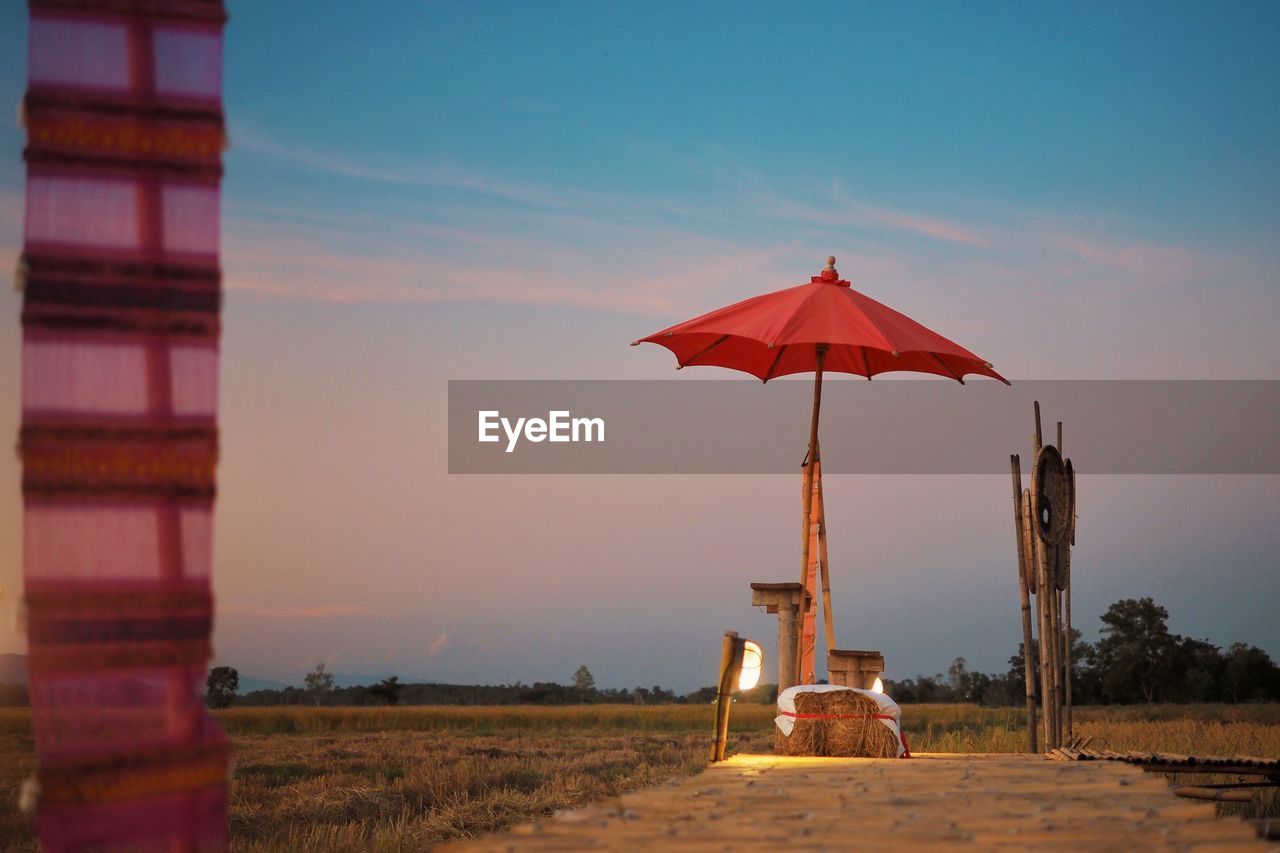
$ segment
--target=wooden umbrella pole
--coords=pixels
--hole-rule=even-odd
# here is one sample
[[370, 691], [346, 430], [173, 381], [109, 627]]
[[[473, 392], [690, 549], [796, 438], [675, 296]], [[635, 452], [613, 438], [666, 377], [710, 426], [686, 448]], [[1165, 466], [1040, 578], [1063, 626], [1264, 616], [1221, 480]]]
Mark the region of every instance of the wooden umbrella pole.
[[828, 651], [835, 647], [835, 643], [830, 584], [825, 516], [825, 501], [823, 492], [821, 466], [819, 461], [815, 466], [816, 517], [819, 552], [820, 578], [822, 590], [822, 601], [825, 643]]
[[[799, 617], [803, 627], [803, 619], [808, 610], [808, 590], [807, 586], [812, 518], [814, 464], [818, 461], [818, 436], [823, 370], [827, 346], [819, 344], [816, 348], [816, 360], [813, 401], [808, 449], [808, 463], [805, 467], [802, 500], [802, 553], [800, 577], [801, 597]], [[798, 667], [802, 658], [804, 629], [797, 632], [796, 657]], [[798, 683], [804, 683], [807, 674], [797, 669]]]
[[1028, 579], [1028, 573], [1032, 568], [1026, 564], [1026, 547], [1022, 514], [1022, 496], [1020, 462], [1019, 455], [1011, 455], [1011, 466], [1014, 518], [1018, 557], [1017, 561], [1022, 622], [1024, 659], [1025, 693], [1027, 710], [1028, 748], [1031, 753], [1037, 752], [1037, 721], [1036, 716], [1034, 647]]

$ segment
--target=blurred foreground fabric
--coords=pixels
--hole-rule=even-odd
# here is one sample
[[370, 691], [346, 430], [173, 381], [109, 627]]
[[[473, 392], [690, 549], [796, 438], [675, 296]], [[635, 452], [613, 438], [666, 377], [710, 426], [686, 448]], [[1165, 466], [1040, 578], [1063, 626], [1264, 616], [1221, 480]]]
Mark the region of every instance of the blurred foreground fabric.
[[40, 790], [36, 830], [44, 849], [225, 849], [229, 743], [202, 702], [213, 613], [210, 574], [217, 438], [217, 381], [221, 279], [219, 265], [219, 186], [225, 133], [221, 101], [223, 6], [221, 0], [30, 0], [29, 85], [22, 108], [28, 139], [24, 251], [19, 272], [23, 303], [21, 458], [23, 463], [25, 591], [29, 642], [29, 677]]

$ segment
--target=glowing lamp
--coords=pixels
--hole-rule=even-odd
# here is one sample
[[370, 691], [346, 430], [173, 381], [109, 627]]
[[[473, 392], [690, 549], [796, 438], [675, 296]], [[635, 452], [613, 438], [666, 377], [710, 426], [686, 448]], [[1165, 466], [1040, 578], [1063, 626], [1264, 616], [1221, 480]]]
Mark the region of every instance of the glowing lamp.
[[884, 687], [881, 678], [877, 677], [871, 689], [874, 693], [884, 694]]
[[738, 690], [750, 690], [758, 684], [762, 673], [763, 663], [763, 655], [761, 647], [755, 642], [747, 640], [743, 644], [742, 661], [738, 681]]
[[712, 762], [724, 760], [733, 689], [748, 690], [758, 683], [763, 667], [763, 656], [761, 647], [754, 642], [740, 638], [736, 632], [728, 631], [724, 635], [716, 701], [716, 712], [715, 729], [710, 758]]

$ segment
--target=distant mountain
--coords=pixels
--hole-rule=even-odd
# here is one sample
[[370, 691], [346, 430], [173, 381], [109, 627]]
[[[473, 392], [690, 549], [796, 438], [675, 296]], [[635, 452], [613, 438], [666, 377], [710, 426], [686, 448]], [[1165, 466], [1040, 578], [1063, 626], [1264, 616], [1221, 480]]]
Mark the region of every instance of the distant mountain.
[[257, 678], [249, 675], [239, 674], [237, 695], [243, 695], [258, 690], [277, 690], [282, 689], [288, 686], [286, 683], [274, 680]]
[[[19, 654], [0, 654], [0, 684], [27, 684], [27, 673], [26, 656]], [[250, 675], [240, 674], [239, 679], [239, 688], [238, 693], [242, 695], [256, 690], [269, 689], [282, 689], [287, 686], [284, 682], [274, 680], [257, 678]]]
[[[244, 695], [253, 691], [266, 689], [279, 690], [289, 687], [304, 688], [304, 676], [300, 676], [292, 683], [275, 680], [258, 678], [240, 673], [239, 678], [239, 684], [238, 695]], [[352, 674], [332, 673], [335, 688], [372, 685], [377, 683], [387, 676], [383, 676]], [[401, 678], [402, 682], [406, 680]]]
[[[416, 683], [429, 683], [428, 679], [407, 676], [396, 672], [386, 672], [378, 674], [358, 674], [332, 672], [335, 689], [375, 685], [388, 677], [397, 676], [401, 684]], [[257, 678], [240, 674], [238, 695], [244, 695], [255, 690], [264, 689], [283, 689], [287, 687], [304, 688], [304, 675], [289, 683]]]
[[386, 673], [377, 675], [361, 674], [348, 674], [334, 673], [334, 683], [337, 688], [375, 685], [384, 679], [397, 674], [401, 683], [408, 683], [412, 681], [419, 681], [419, 679], [411, 679], [396, 673]]
[[0, 684], [27, 684], [27, 675], [26, 656], [19, 654], [0, 654]]

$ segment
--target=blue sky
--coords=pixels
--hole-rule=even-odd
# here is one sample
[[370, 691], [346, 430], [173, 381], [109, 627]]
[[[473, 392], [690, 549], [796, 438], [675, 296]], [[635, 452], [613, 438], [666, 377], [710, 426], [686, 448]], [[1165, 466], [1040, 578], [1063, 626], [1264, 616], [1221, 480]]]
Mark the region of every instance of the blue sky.
[[[1116, 4], [392, 3], [358, 15], [350, 4], [231, 2], [225, 69], [230, 137], [223, 201], [226, 288], [221, 485], [216, 562], [219, 661], [259, 675], [292, 680], [322, 656], [337, 670], [456, 680], [566, 679], [585, 662], [605, 685], [705, 683], [724, 627], [769, 635], [769, 620], [746, 607], [746, 582], [792, 575], [796, 485], [785, 478], [449, 478], [444, 461], [444, 386], [449, 378], [672, 377], [667, 353], [625, 346], [639, 335], [737, 299], [808, 279], [831, 252], [854, 285], [980, 353], [1010, 378], [1280, 378], [1280, 56], [1280, 7], [1276, 4]], [[834, 584], [856, 647], [883, 647], [896, 676], [941, 670], [958, 653], [983, 669], [1002, 668], [1019, 637], [1003, 478], [832, 478]], [[1173, 611], [1173, 629], [1225, 643], [1247, 639], [1280, 656], [1276, 478], [1096, 478], [1086, 485], [1076, 575], [1085, 628], [1118, 596], [1154, 594]], [[11, 269], [21, 242], [22, 131], [0, 126], [0, 268]], [[0, 585], [20, 586], [18, 468], [5, 457], [0, 477]], [[0, 6], [0, 101], [17, 102], [24, 87], [25, 6]], [[5, 289], [0, 363], [1, 431], [17, 432], [17, 294]], [[21, 647], [10, 595], [0, 603], [0, 652]], [[918, 518], [932, 518], [937, 535], [919, 537]], [[942, 614], [921, 632], [918, 613]]]

